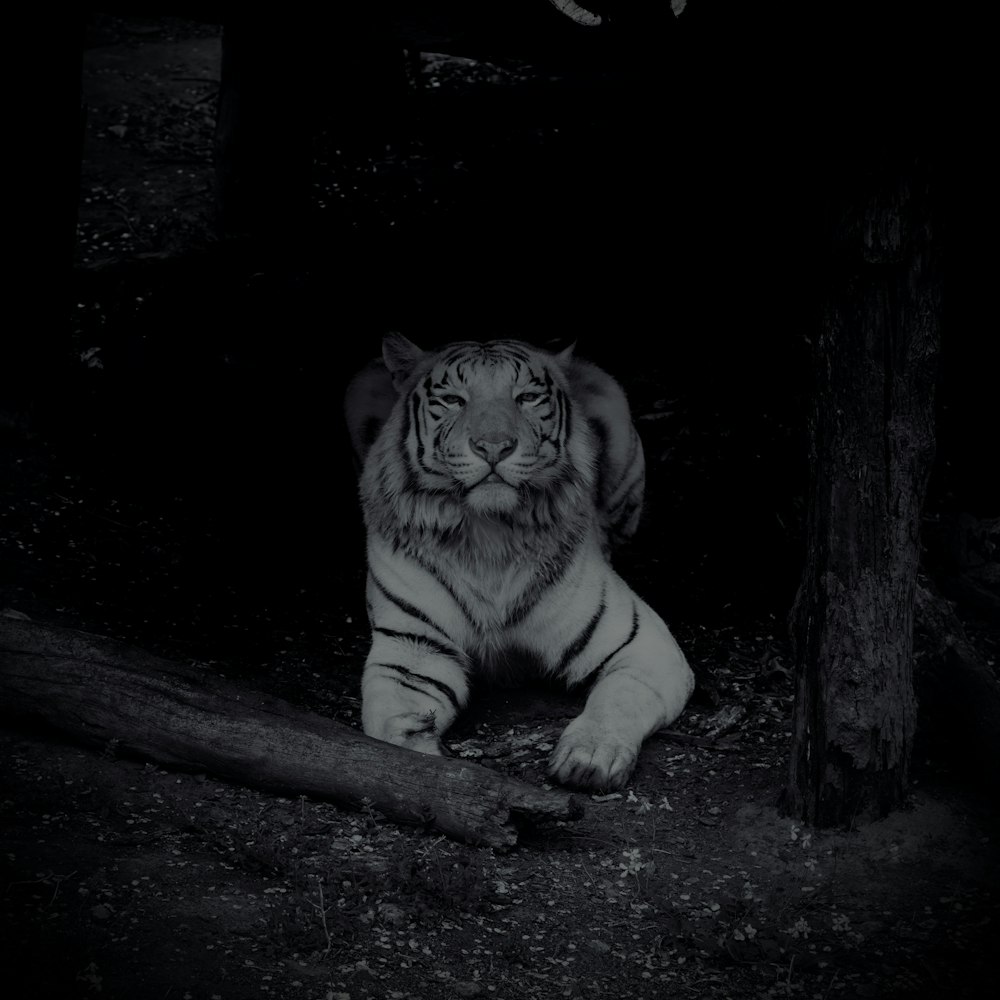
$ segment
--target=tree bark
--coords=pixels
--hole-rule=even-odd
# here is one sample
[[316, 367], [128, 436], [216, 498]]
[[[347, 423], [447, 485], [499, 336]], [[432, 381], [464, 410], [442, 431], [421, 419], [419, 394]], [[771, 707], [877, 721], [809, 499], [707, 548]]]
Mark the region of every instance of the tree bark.
[[358, 808], [363, 800], [394, 821], [427, 824], [450, 836], [499, 849], [515, 845], [520, 825], [576, 818], [583, 813], [579, 800], [565, 792], [547, 791], [461, 760], [428, 756], [368, 738], [356, 730], [272, 698], [100, 636], [0, 616], [0, 693], [4, 710], [20, 717], [38, 718], [90, 745], [117, 747], [167, 765], [205, 771], [219, 777], [281, 793], [314, 795]]
[[792, 620], [797, 662], [792, 754], [785, 806], [791, 814], [814, 825], [839, 825], [884, 815], [903, 801], [917, 713], [913, 687], [913, 608], [919, 552], [919, 524], [934, 448], [933, 393], [939, 342], [939, 282], [933, 251], [929, 205], [930, 179], [924, 163], [875, 151], [857, 173], [831, 216], [835, 259], [812, 352], [817, 382], [810, 424], [811, 467], [806, 564]]

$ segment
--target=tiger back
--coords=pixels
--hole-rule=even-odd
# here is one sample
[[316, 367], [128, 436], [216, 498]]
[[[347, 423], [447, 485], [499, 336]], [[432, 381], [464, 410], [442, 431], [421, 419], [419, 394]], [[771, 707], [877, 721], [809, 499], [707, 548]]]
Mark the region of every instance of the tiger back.
[[384, 340], [382, 366], [372, 364], [352, 381], [345, 403], [352, 442], [363, 465], [360, 490], [367, 532], [367, 604], [373, 639], [362, 681], [362, 721], [367, 734], [424, 752], [441, 753], [441, 736], [468, 700], [471, 679], [515, 655], [569, 684], [590, 683], [585, 710], [565, 729], [550, 760], [550, 772], [566, 785], [597, 789], [619, 788], [631, 774], [643, 739], [679, 715], [692, 689], [692, 673], [665, 624], [615, 573], [608, 560], [609, 547], [633, 533], [639, 517], [643, 479], [642, 450], [621, 388], [597, 366], [513, 340], [456, 343], [427, 354], [397, 334]]

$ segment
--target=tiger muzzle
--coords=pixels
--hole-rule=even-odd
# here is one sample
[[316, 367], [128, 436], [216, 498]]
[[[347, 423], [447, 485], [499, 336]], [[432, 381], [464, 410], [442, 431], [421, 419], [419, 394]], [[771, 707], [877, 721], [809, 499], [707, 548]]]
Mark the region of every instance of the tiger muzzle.
[[494, 467], [505, 458], [512, 454], [516, 448], [518, 442], [513, 438], [504, 438], [500, 440], [493, 440], [484, 437], [477, 439], [470, 439], [470, 447], [471, 451]]

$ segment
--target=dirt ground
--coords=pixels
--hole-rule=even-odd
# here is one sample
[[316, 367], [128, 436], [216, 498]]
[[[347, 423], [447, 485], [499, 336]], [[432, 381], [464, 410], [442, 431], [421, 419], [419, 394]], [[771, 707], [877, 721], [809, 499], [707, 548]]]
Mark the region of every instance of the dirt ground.
[[[114, 745], [86, 750], [26, 726], [0, 729], [4, 980], [12, 997], [338, 1000], [477, 997], [782, 997], [809, 998], [980, 997], [991, 975], [997, 924], [998, 828], [995, 804], [922, 743], [908, 806], [884, 820], [845, 831], [806, 830], [780, 814], [776, 804], [786, 776], [792, 695], [785, 624], [765, 602], [739, 614], [723, 593], [710, 611], [693, 550], [652, 527], [623, 563], [623, 573], [645, 597], [660, 600], [699, 677], [699, 692], [671, 734], [653, 736], [625, 793], [587, 798], [584, 819], [527, 835], [507, 854], [469, 846], [324, 802], [280, 797], [122, 757]], [[1, 609], [130, 641], [179, 660], [194, 660], [351, 725], [358, 725], [360, 669], [366, 646], [357, 512], [317, 539], [294, 523], [315, 513], [306, 501], [274, 500], [282, 539], [264, 538], [249, 476], [235, 488], [210, 477], [214, 451], [186, 478], [146, 476], [144, 457], [75, 439], [8, 434], [3, 438], [5, 474], [0, 483]], [[179, 22], [101, 17], [92, 26], [84, 65], [88, 115], [79, 226], [77, 342], [83, 376], [101, 379], [115, 364], [114, 323], [137, 330], [150, 309], [144, 284], [103, 268], [153, 261], [212, 244], [210, 140], [220, 41], [214, 28]], [[447, 740], [452, 752], [531, 782], [545, 784], [545, 758], [581, 700], [553, 690], [483, 693]], [[692, 419], [695, 397], [663, 392], [656, 374], [636, 372], [630, 388], [654, 472], [660, 462], [698, 482], [710, 428]], [[424, 60], [428, 88], [516, 84], [517, 78], [466, 60]], [[359, 219], [386, 218], [386, 202], [360, 196]], [[996, 656], [996, 631], [973, 632], [985, 656]], [[315, 197], [335, 198], [356, 162]], [[442, 167], [425, 162], [418, 173], [433, 189]], [[399, 163], [394, 197], [415, 187]], [[337, 558], [309, 560], [302, 537]], [[681, 569], [666, 571], [668, 549]]]

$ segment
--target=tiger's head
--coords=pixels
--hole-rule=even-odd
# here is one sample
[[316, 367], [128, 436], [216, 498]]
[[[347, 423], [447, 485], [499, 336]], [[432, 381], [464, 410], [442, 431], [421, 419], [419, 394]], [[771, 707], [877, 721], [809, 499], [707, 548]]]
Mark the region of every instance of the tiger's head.
[[483, 514], [500, 514], [530, 507], [532, 497], [587, 478], [588, 451], [573, 434], [572, 408], [565, 369], [571, 357], [571, 349], [555, 355], [515, 340], [452, 343], [438, 352], [425, 353], [401, 335], [391, 334], [383, 342], [383, 358], [399, 396], [398, 446], [420, 490], [457, 496], [468, 510]]

